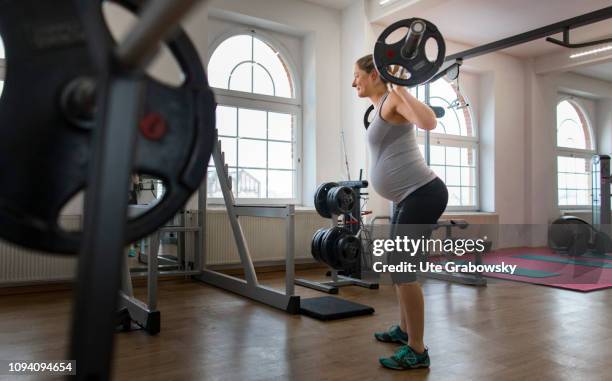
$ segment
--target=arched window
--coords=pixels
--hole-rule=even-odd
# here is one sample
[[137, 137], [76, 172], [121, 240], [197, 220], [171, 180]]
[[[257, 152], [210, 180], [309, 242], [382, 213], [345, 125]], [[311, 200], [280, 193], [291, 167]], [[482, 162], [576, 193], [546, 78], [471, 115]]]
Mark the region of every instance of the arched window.
[[569, 98], [561, 100], [557, 105], [556, 112], [557, 167], [558, 193], [558, 205], [565, 207], [588, 207], [591, 203], [591, 158], [594, 153], [594, 144], [590, 127], [587, 117], [581, 106], [574, 99]]
[[[478, 184], [478, 140], [469, 103], [458, 89], [456, 83], [441, 79], [429, 85], [429, 105], [441, 107], [445, 112], [444, 117], [438, 119], [437, 127], [431, 131], [429, 147], [430, 166], [447, 185], [449, 193], [448, 210], [475, 210], [479, 209]], [[422, 130], [418, 130], [418, 135], [422, 152], [425, 153], [425, 134]], [[425, 86], [421, 86], [415, 91], [419, 98], [424, 101]]]
[[244, 34], [232, 36], [224, 40], [215, 50], [211, 57], [208, 68], [211, 77], [209, 82], [213, 87], [230, 90], [288, 98], [294, 98], [294, 92], [291, 74], [285, 61], [273, 46], [257, 37], [253, 34]]
[[[209, 82], [215, 91], [218, 103], [217, 112], [217, 128], [232, 180], [232, 189], [237, 200], [244, 201], [254, 200], [258, 202], [298, 202], [299, 156], [298, 131], [301, 112], [295, 84], [297, 78], [287, 55], [279, 44], [257, 31], [250, 30], [222, 38], [213, 48], [208, 65]], [[209, 168], [208, 197], [214, 201], [223, 197], [212, 162]]]

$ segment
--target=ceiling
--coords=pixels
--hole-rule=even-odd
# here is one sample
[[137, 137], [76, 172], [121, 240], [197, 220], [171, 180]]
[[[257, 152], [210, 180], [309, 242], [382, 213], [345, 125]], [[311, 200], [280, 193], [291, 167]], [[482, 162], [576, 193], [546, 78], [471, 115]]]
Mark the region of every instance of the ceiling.
[[574, 70], [573, 72], [586, 76], [601, 80], [612, 82], [612, 62], [605, 63], [591, 66]]
[[[427, 0], [420, 0], [419, 10], [409, 6], [382, 18], [379, 23], [386, 25], [403, 18], [420, 17], [428, 20], [436, 24], [446, 39], [472, 46], [477, 46], [525, 32], [610, 6], [611, 0], [522, 0], [502, 1], [480, 0], [449, 0], [432, 2], [433, 7], [423, 8]], [[505, 53], [520, 57], [535, 57], [563, 51], [565, 48], [549, 43], [542, 39], [504, 50]], [[612, 36], [612, 18], [605, 21], [574, 29], [570, 33], [570, 42], [580, 42]], [[562, 38], [561, 34], [552, 37]]]
[[341, 10], [345, 8], [351, 4], [357, 1], [358, 0], [303, 0], [303, 1], [320, 5], [327, 7], [336, 9]]

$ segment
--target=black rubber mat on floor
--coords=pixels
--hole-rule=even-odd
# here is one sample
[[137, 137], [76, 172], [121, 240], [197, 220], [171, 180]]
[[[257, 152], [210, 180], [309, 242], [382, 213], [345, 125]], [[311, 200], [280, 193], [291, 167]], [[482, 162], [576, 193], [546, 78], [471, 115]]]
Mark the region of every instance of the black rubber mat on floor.
[[320, 320], [333, 320], [372, 314], [376, 311], [372, 307], [331, 296], [324, 296], [315, 298], [301, 299], [300, 304], [301, 314]]

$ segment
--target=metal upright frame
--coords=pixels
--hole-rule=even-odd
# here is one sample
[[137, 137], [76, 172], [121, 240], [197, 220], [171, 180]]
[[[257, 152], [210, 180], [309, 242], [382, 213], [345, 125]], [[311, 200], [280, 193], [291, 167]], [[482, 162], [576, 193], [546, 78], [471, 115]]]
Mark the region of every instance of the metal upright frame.
[[110, 80], [106, 89], [108, 97], [101, 110], [104, 116], [97, 127], [92, 167], [85, 206], [85, 227], [80, 251], [75, 309], [72, 326], [71, 357], [78, 363], [77, 380], [102, 380], [110, 378], [110, 366], [112, 358], [113, 335], [121, 281], [122, 260], [128, 203], [128, 192], [119, 190], [127, 190], [129, 185], [136, 133], [143, 90], [142, 80], [133, 78], [119, 78]]
[[158, 268], [157, 253], [159, 249], [159, 231], [151, 234], [147, 265], [147, 303], [145, 303], [135, 297], [133, 293], [132, 280], [129, 267], [128, 256], [124, 253], [124, 260], [122, 272], [122, 280], [121, 289], [119, 293], [120, 298], [118, 312], [127, 311], [130, 320], [133, 321], [143, 328], [146, 332], [153, 335], [160, 332], [161, 320], [161, 313], [157, 310]]
[[[213, 152], [213, 158], [233, 234], [244, 274], [245, 279], [225, 274], [209, 268], [206, 262], [206, 246], [204, 242], [202, 246], [202, 253], [197, 264], [200, 274], [193, 276], [194, 279], [232, 292], [293, 314], [300, 313], [300, 297], [294, 294], [294, 263], [295, 241], [295, 205], [275, 206], [237, 205], [231, 190], [231, 180], [220, 141], [218, 141]], [[255, 271], [253, 262], [243, 230], [239, 220], [239, 216], [246, 216], [276, 218], [284, 219], [286, 223], [286, 258], [285, 263], [286, 275], [284, 292], [260, 284]], [[202, 212], [200, 227], [204, 238], [206, 226], [206, 181], [199, 192], [199, 208]]]
[[592, 159], [592, 182], [593, 190], [592, 207], [593, 225], [596, 229], [609, 235], [611, 234], [610, 228], [612, 216], [611, 215], [611, 195], [610, 186], [612, 178], [611, 173], [610, 156], [606, 155], [595, 155]]

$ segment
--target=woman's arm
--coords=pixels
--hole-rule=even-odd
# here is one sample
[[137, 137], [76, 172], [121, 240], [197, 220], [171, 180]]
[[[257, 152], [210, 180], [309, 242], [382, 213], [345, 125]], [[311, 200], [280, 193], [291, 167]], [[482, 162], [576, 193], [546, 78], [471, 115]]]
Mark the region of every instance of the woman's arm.
[[431, 130], [435, 129], [437, 122], [435, 114], [431, 108], [418, 100], [404, 87], [392, 85], [392, 93], [396, 98], [395, 107], [395, 111], [408, 121], [408, 122], [413, 123], [418, 127], [425, 130]]

